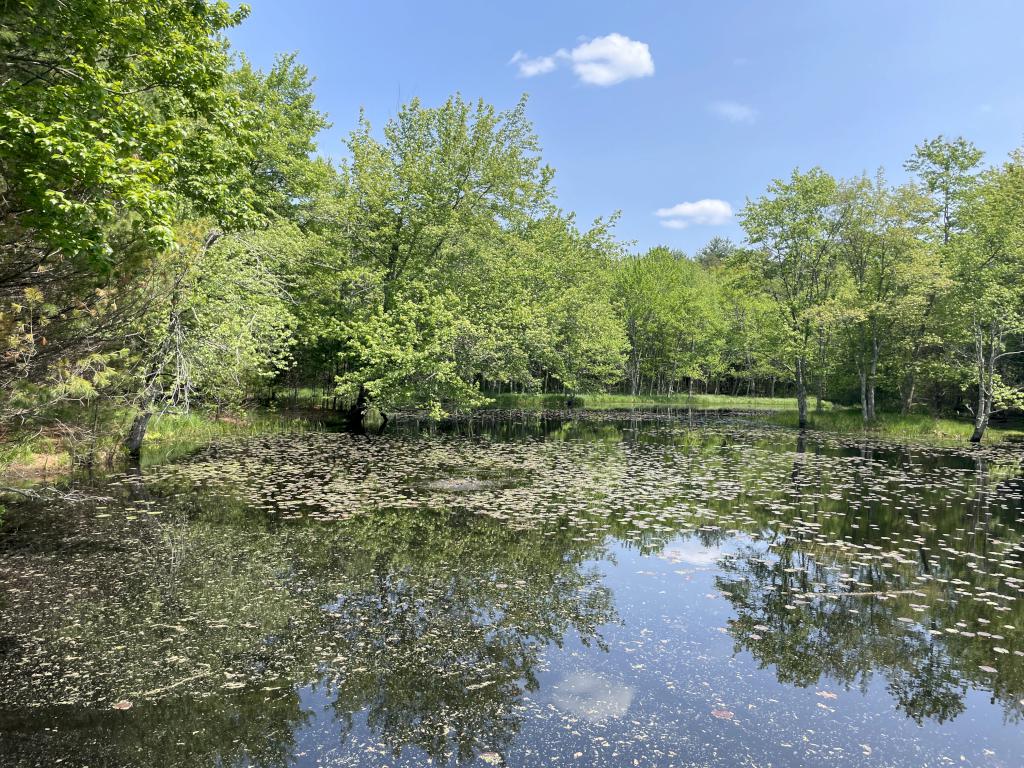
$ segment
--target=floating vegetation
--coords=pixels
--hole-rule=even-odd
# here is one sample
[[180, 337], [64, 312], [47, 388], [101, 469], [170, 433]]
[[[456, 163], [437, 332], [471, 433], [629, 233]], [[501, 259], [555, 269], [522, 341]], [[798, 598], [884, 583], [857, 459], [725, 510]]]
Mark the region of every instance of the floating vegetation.
[[1010, 767], [1024, 748], [1024, 490], [1018, 453], [1008, 448], [941, 449], [795, 433], [724, 414], [652, 414], [646, 418], [604, 412], [574, 419], [467, 420], [421, 431], [408, 424], [375, 438], [326, 433], [275, 435], [218, 444], [183, 461], [76, 490], [75, 504], [30, 500], [11, 506], [0, 530], [0, 748], [17, 765], [45, 765], [73, 756], [91, 764], [420, 765], [428, 758], [439, 764], [772, 765], [825, 761], [856, 766], [869, 754], [889, 765], [961, 762]]

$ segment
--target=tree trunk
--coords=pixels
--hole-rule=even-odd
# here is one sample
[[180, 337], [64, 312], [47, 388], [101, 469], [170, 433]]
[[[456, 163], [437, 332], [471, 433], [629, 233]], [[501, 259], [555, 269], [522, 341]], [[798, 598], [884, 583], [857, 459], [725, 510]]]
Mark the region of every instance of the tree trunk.
[[127, 451], [129, 458], [134, 461], [138, 461], [141, 455], [141, 451], [149, 421], [152, 415], [152, 410], [147, 406], [135, 416], [125, 442], [125, 447]]
[[870, 421], [867, 397], [867, 374], [862, 364], [860, 364], [858, 373], [860, 385], [860, 395], [862, 410], [862, 418], [864, 425]]
[[348, 427], [351, 431], [360, 434], [365, 434], [365, 427], [363, 423], [368, 402], [368, 394], [364, 386], [360, 385], [355, 403], [349, 407], [346, 418]]
[[984, 347], [980, 329], [976, 335], [976, 349], [978, 368], [978, 400], [973, 432], [969, 442], [980, 443], [982, 439], [988, 423], [988, 403], [989, 399], [986, 392], [986, 385]]
[[911, 371], [904, 380], [904, 384], [901, 388], [901, 415], [908, 415], [912, 409], [915, 392], [916, 379], [913, 371]]
[[826, 380], [827, 341], [825, 333], [823, 329], [819, 328], [818, 333], [818, 373], [816, 395], [816, 404], [815, 409], [817, 413], [823, 412], [823, 403], [825, 398], [827, 385]]
[[974, 429], [969, 442], [980, 443], [989, 423], [993, 406], [994, 394], [994, 380], [996, 363], [998, 358], [998, 350], [1001, 337], [994, 322], [991, 327], [988, 355], [986, 355], [984, 331], [980, 328], [977, 329], [975, 342], [978, 367], [978, 405], [975, 417]]
[[807, 390], [805, 376], [805, 370], [806, 360], [802, 357], [798, 357], [796, 361], [796, 392], [798, 404], [798, 425], [800, 429], [805, 429], [808, 423], [807, 414]]
[[879, 345], [877, 335], [873, 333], [872, 344], [871, 358], [867, 374], [866, 391], [867, 398], [866, 409], [867, 419], [872, 422], [876, 420], [875, 398], [877, 373], [879, 354]]

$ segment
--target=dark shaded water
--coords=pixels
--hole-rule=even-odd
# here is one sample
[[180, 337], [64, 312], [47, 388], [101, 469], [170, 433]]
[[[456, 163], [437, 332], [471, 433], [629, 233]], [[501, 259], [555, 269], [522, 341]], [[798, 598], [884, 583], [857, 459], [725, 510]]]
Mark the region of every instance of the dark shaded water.
[[473, 422], [450, 430], [420, 431], [409, 425], [370, 440], [338, 433], [267, 437], [211, 447], [186, 461], [90, 487], [82, 501], [8, 508], [0, 528], [0, 764], [15, 766], [396, 766], [434, 764], [664, 766], [1024, 766], [1024, 484], [1019, 454], [1010, 448], [952, 452], [798, 435], [715, 414], [630, 421], [613, 414], [572, 421]]

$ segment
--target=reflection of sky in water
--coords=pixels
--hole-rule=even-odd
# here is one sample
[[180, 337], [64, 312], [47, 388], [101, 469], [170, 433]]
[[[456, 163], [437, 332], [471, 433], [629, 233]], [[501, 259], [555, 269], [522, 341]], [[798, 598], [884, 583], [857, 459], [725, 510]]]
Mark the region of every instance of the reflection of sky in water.
[[600, 722], [609, 718], [620, 718], [625, 715], [635, 695], [633, 688], [591, 672], [574, 672], [569, 674], [558, 683], [552, 686], [552, 700], [559, 709], [578, 716], [592, 722]]
[[[1024, 727], [1005, 721], [1002, 710], [985, 692], [967, 688], [964, 712], [950, 721], [914, 723], [895, 707], [885, 678], [877, 673], [846, 686], [824, 676], [807, 687], [780, 682], [775, 667], [763, 664], [732, 640], [728, 630], [737, 613], [718, 587], [724, 571], [714, 565], [751, 545], [750, 538], [734, 535], [708, 548], [691, 536], [670, 537], [661, 551], [649, 556], [621, 544], [612, 544], [611, 557], [594, 563], [614, 592], [620, 621], [601, 628], [607, 649], [583, 645], [572, 632], [561, 646], [546, 646], [539, 669], [539, 689], [526, 692], [508, 711], [523, 719], [510, 744], [478, 743], [477, 752], [500, 757], [500, 765], [524, 768], [562, 763], [584, 766], [668, 768], [755, 766], [982, 766], [986, 768], [1020, 768], [1024, 751]], [[308, 690], [302, 698], [316, 716], [298, 735], [301, 768], [325, 765], [426, 766], [428, 757], [417, 748], [406, 748], [397, 758], [359, 713], [343, 743], [336, 743], [337, 729], [329, 698]]]
[[666, 547], [661, 554], [663, 558], [672, 563], [683, 564], [699, 568], [713, 567], [722, 555], [722, 548], [705, 546], [695, 539], [691, 539], [680, 542], [674, 542], [670, 547]]

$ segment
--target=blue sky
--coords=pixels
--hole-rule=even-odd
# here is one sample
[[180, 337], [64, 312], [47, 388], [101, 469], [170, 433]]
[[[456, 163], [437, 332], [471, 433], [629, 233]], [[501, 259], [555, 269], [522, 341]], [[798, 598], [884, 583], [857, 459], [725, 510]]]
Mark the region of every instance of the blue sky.
[[892, 181], [903, 180], [902, 163], [919, 141], [940, 134], [966, 136], [996, 161], [1024, 142], [1024, 3], [1019, 0], [960, 2], [934, 0], [819, 2], [563, 2], [352, 2], [345, 0], [248, 0], [253, 14], [230, 38], [261, 68], [271, 65], [275, 52], [295, 51], [317, 77], [318, 103], [335, 124], [321, 139], [322, 152], [341, 158], [343, 136], [353, 127], [361, 106], [378, 127], [413, 95], [435, 105], [455, 91], [508, 108], [525, 92], [546, 161], [555, 167], [560, 206], [578, 213], [581, 224], [620, 209], [619, 235], [642, 249], [661, 243], [691, 252], [716, 234], [742, 240], [742, 232], [729, 213], [793, 168], [820, 165], [835, 175], [848, 176], [885, 166]]

